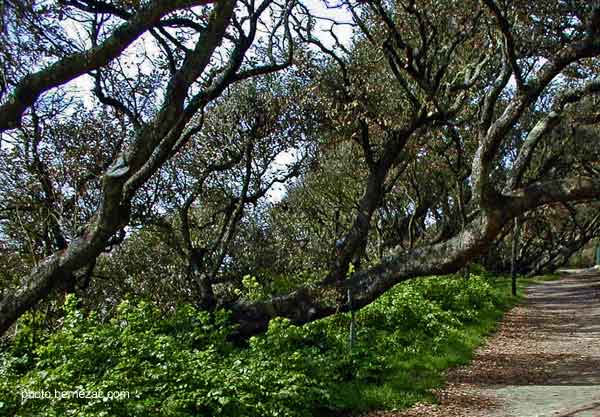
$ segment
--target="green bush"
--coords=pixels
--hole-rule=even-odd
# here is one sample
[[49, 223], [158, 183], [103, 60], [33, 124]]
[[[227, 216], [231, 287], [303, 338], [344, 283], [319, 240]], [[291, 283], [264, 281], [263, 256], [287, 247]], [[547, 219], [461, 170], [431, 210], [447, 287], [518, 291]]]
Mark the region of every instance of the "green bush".
[[[174, 314], [165, 316], [149, 302], [122, 302], [112, 320], [101, 324], [95, 313], [82, 314], [74, 297], [68, 297], [64, 306], [65, 313], [62, 328], [50, 335], [35, 334], [33, 317], [29, 314], [20, 320], [18, 332], [13, 342], [0, 353], [0, 416], [170, 416], [311, 416], [318, 411], [353, 408], [366, 387], [378, 386], [395, 374], [415, 374], [412, 370], [423, 366], [423, 355], [432, 355], [461, 339], [463, 330], [468, 323], [475, 323], [487, 311], [495, 311], [502, 300], [485, 279], [473, 275], [469, 280], [450, 277], [433, 277], [400, 284], [356, 315], [357, 337], [351, 348], [348, 339], [349, 314], [342, 314], [301, 327], [294, 326], [284, 319], [272, 320], [266, 334], [250, 338], [247, 347], [234, 346], [226, 339], [232, 330], [227, 311], [210, 314], [182, 304]], [[21, 399], [22, 392], [60, 392], [77, 390], [91, 393], [128, 392], [128, 399], [80, 398]], [[418, 398], [407, 391], [407, 398]]]

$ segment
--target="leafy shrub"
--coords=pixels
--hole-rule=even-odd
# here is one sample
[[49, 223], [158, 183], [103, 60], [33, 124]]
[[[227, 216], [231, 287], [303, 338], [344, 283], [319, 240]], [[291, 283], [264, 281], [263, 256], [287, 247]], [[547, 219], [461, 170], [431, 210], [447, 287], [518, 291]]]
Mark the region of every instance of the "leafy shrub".
[[[170, 416], [312, 416], [317, 410], [353, 407], [347, 388], [381, 383], [397, 368], [410, 373], [410, 366], [419, 366], [419, 355], [437, 351], [460, 337], [466, 322], [475, 322], [484, 311], [493, 309], [502, 300], [484, 278], [473, 276], [467, 280], [450, 277], [421, 279], [400, 284], [356, 315], [358, 329], [355, 344], [350, 348], [348, 340], [349, 314], [342, 314], [301, 327], [294, 326], [286, 319], [273, 319], [264, 335], [252, 337], [245, 348], [233, 345], [226, 339], [232, 330], [227, 311], [210, 314], [182, 304], [173, 315], [165, 316], [149, 302], [122, 302], [112, 320], [101, 324], [95, 313], [84, 314], [78, 309], [75, 297], [66, 297], [63, 327], [51, 335], [34, 335], [33, 317], [29, 314], [20, 320], [18, 332], [13, 342], [0, 353], [0, 415], [15, 416]], [[128, 392], [130, 397], [118, 399], [95, 398], [21, 399], [21, 392], [42, 391]], [[253, 279], [248, 278], [248, 287], [259, 292]]]

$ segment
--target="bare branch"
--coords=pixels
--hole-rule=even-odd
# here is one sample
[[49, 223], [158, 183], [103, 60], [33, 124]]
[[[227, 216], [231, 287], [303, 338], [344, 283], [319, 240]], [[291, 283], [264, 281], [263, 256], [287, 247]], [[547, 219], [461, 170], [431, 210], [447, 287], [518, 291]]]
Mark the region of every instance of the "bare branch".
[[499, 28], [503, 36], [505, 44], [505, 48], [504, 49], [511, 67], [516, 83], [518, 91], [522, 90], [524, 86], [524, 81], [521, 70], [518, 64], [516, 56], [514, 39], [511, 31], [510, 24], [498, 7], [494, 0], [483, 0], [484, 3], [488, 8], [497, 20]]
[[88, 50], [68, 56], [49, 66], [20, 80], [6, 103], [0, 106], [0, 132], [20, 126], [22, 114], [32, 105], [42, 93], [72, 80], [86, 73], [106, 65], [115, 58], [142, 34], [157, 24], [162, 17], [178, 9], [211, 3], [215, 0], [154, 0], [121, 25], [101, 44]]

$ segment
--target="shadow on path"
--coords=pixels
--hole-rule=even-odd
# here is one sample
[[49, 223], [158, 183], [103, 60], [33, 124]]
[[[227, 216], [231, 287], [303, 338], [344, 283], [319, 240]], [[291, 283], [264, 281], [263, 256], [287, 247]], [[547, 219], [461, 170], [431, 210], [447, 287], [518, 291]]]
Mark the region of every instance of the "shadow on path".
[[441, 405], [419, 405], [394, 417], [478, 416], [501, 417], [600, 417], [600, 272], [587, 270], [579, 273], [570, 273], [559, 280], [532, 286], [527, 290], [524, 302], [507, 313], [496, 333], [489, 338], [485, 345], [478, 349], [471, 364], [467, 366], [453, 369], [448, 372], [448, 386], [437, 394]]

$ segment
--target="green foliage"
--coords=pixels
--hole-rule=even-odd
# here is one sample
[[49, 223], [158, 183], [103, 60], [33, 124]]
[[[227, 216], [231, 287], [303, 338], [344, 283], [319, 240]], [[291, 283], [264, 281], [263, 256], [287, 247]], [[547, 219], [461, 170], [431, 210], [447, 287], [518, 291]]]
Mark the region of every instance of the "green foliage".
[[[57, 416], [68, 415], [92, 417], [109, 416], [309, 416], [326, 410], [363, 409], [376, 406], [404, 406], [427, 397], [427, 390], [440, 382], [440, 370], [465, 360], [483, 332], [491, 328], [505, 299], [482, 277], [472, 276], [468, 280], [452, 277], [433, 277], [400, 284], [357, 314], [357, 337], [353, 346], [349, 347], [347, 333], [350, 314], [338, 315], [300, 328], [283, 319], [272, 320], [266, 334], [250, 338], [247, 347], [234, 346], [226, 339], [232, 330], [226, 311], [211, 314], [183, 305], [168, 317], [149, 302], [122, 302], [110, 322], [100, 323], [95, 312], [85, 316], [78, 308], [75, 297], [66, 297], [63, 327], [52, 335], [34, 338], [30, 318], [22, 319], [15, 341], [1, 352], [0, 415], [19, 416]], [[127, 392], [129, 397], [115, 399], [97, 398], [21, 399], [23, 391]], [[243, 284], [250, 295], [260, 297], [260, 286], [252, 276]]]
[[264, 291], [262, 287], [258, 282], [255, 276], [249, 275], [245, 275], [242, 279], [242, 285], [245, 294], [248, 299], [254, 301], [258, 300], [264, 297]]

